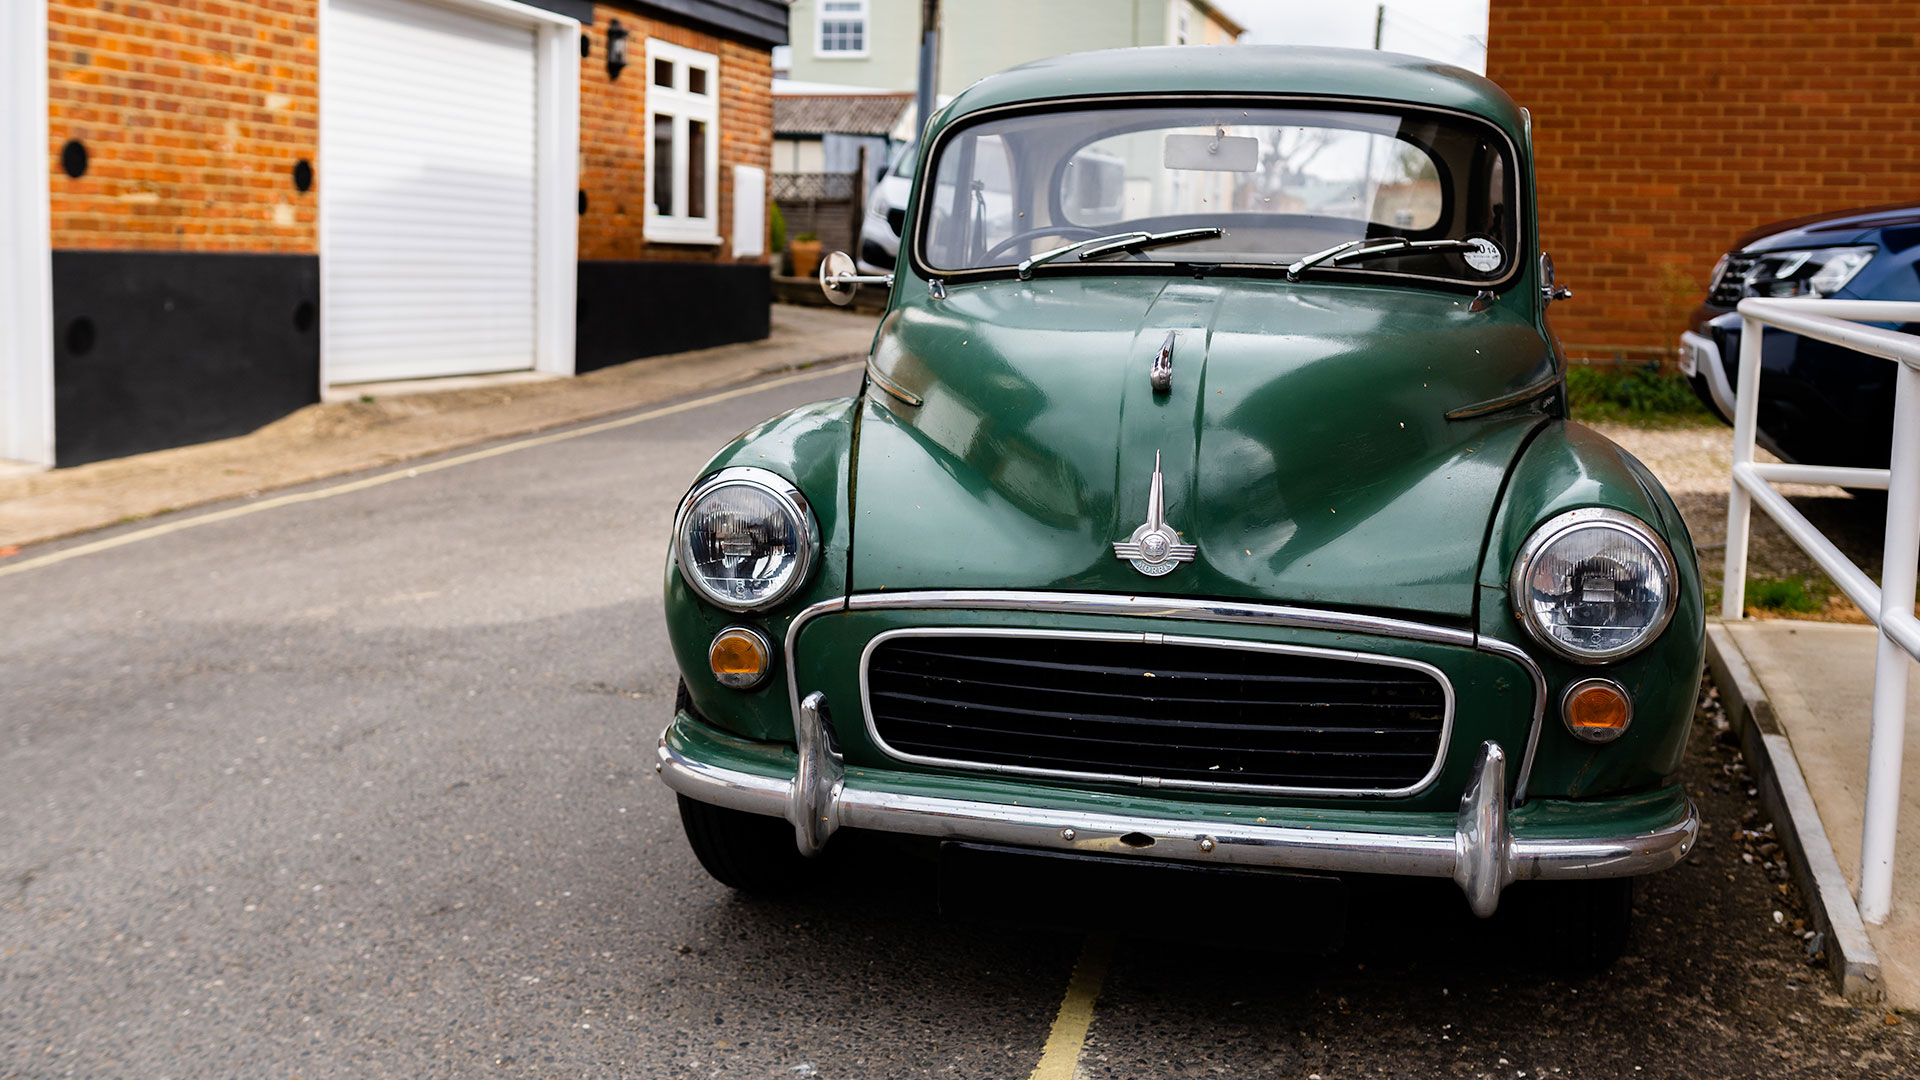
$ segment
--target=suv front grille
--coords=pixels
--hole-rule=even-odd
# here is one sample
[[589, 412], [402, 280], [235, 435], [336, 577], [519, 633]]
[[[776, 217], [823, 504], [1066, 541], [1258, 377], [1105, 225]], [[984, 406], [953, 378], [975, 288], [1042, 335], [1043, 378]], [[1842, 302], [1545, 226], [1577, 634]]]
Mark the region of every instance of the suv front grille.
[[1732, 307], [1743, 297], [1745, 277], [1756, 261], [1757, 257], [1749, 254], [1733, 253], [1728, 255], [1710, 287], [1709, 300], [1711, 304]]
[[1440, 674], [1429, 666], [1329, 651], [1239, 647], [1190, 639], [1152, 644], [1130, 635], [1105, 638], [1040, 634], [1013, 636], [915, 633], [886, 637], [870, 650], [865, 676], [868, 717], [883, 750], [908, 760], [973, 768], [1137, 782], [1168, 787], [1247, 787], [1345, 794], [1403, 794], [1421, 787], [1436, 769], [1450, 727], [1451, 695]]

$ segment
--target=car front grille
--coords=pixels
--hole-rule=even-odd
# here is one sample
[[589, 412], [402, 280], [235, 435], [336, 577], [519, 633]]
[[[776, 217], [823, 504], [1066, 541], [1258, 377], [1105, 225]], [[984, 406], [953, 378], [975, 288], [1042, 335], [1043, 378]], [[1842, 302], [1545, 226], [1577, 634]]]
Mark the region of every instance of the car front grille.
[[1239, 647], [1193, 640], [1146, 642], [1135, 636], [912, 634], [883, 637], [870, 651], [865, 672], [868, 716], [882, 749], [907, 760], [962, 767], [1135, 782], [1165, 787], [1246, 787], [1348, 794], [1405, 793], [1419, 788], [1436, 768], [1447, 737], [1452, 702], [1442, 676], [1432, 668], [1329, 651]]
[[889, 227], [897, 238], [901, 235], [904, 224], [904, 208], [889, 208], [886, 214], [886, 219]]
[[1716, 305], [1735, 306], [1743, 295], [1746, 274], [1752, 269], [1757, 257], [1753, 255], [1734, 253], [1728, 255], [1710, 287], [1709, 302]]

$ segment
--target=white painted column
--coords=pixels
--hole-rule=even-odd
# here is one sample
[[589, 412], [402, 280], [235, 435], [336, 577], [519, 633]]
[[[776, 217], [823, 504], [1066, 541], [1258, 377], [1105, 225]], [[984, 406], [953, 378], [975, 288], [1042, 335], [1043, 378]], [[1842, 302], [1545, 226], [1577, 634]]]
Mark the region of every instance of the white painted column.
[[47, 34], [45, 0], [0, 2], [0, 459], [51, 466], [54, 459], [53, 391], [53, 342], [50, 250]]

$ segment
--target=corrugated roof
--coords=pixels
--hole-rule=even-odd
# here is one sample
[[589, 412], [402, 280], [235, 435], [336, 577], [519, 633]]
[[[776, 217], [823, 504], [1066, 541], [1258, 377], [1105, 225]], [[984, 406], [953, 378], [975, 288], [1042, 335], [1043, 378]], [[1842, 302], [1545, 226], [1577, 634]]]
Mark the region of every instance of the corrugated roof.
[[788, 95], [774, 97], [773, 124], [775, 135], [835, 134], [885, 135], [893, 130], [903, 113], [914, 101], [913, 95], [901, 93], [863, 95]]

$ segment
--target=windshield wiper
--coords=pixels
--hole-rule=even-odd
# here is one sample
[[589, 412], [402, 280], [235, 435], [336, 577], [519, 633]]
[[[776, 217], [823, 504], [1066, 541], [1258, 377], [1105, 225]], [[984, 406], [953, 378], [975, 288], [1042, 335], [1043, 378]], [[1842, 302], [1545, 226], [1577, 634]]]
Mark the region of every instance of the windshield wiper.
[[1074, 252], [1080, 252], [1079, 259], [1086, 260], [1124, 251], [1137, 251], [1148, 247], [1185, 242], [1190, 240], [1219, 237], [1225, 233], [1220, 227], [1199, 227], [1158, 233], [1131, 231], [1095, 237], [1054, 248], [1032, 255], [1017, 265], [1016, 269], [1019, 280], [1029, 280], [1034, 267]]
[[1450, 239], [1426, 241], [1411, 241], [1404, 237], [1387, 237], [1349, 241], [1303, 257], [1286, 267], [1287, 280], [1296, 280], [1301, 271], [1326, 263], [1336, 264], [1343, 262], [1382, 255], [1448, 251], [1486, 251], [1490, 254], [1497, 254], [1497, 250], [1489, 241], [1481, 240]]
[[1084, 261], [1122, 252], [1137, 252], [1147, 248], [1186, 242], [1191, 240], [1217, 238], [1224, 235], [1224, 229], [1217, 227], [1197, 227], [1150, 234], [1137, 234], [1131, 238], [1115, 238], [1105, 243], [1096, 244], [1080, 251], [1077, 257]]

